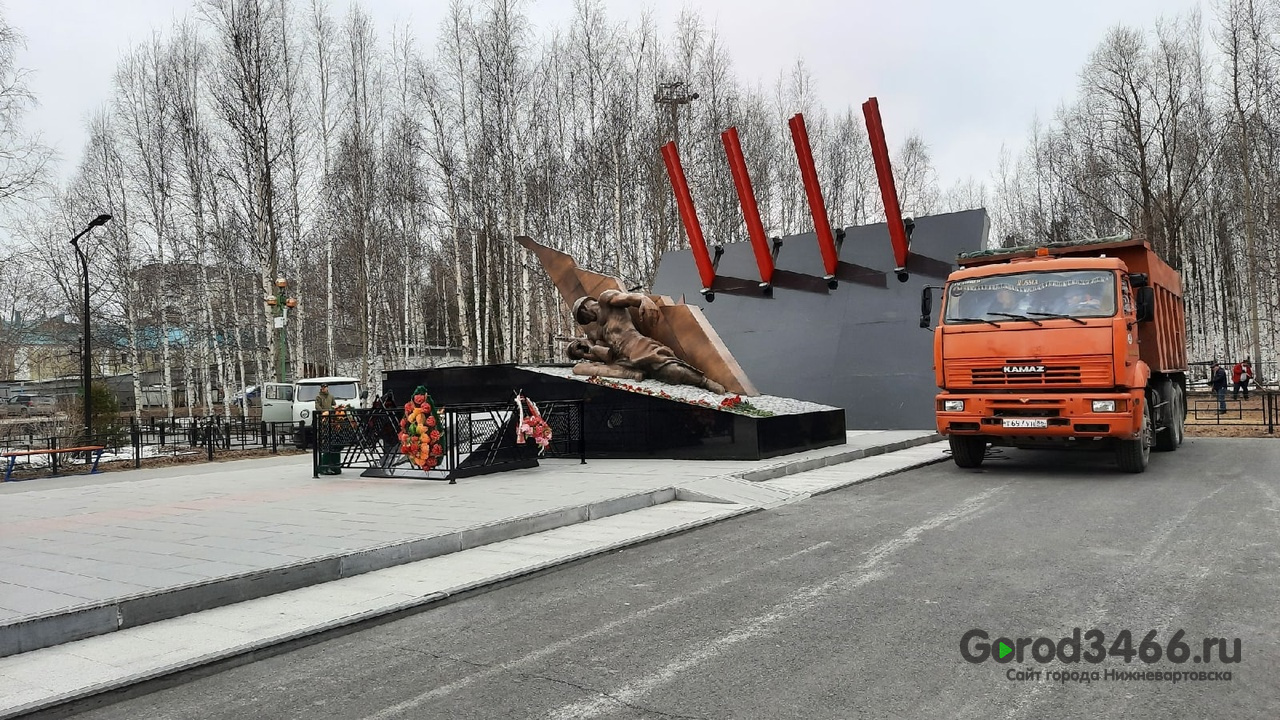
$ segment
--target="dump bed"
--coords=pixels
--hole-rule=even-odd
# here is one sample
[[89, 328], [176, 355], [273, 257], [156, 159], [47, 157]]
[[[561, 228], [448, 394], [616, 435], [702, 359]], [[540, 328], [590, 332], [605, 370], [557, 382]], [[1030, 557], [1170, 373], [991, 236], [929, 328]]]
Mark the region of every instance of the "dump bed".
[[1065, 243], [1054, 243], [1041, 247], [1030, 246], [964, 253], [957, 258], [959, 267], [964, 268], [1003, 263], [1018, 258], [1035, 258], [1038, 252], [1047, 251], [1050, 258], [1095, 257], [1114, 257], [1123, 262], [1129, 273], [1145, 273], [1154, 289], [1155, 301], [1154, 321], [1138, 324], [1141, 358], [1154, 372], [1179, 373], [1187, 371], [1185, 317], [1180, 275], [1157, 255], [1145, 240], [1138, 238], [1116, 237]]

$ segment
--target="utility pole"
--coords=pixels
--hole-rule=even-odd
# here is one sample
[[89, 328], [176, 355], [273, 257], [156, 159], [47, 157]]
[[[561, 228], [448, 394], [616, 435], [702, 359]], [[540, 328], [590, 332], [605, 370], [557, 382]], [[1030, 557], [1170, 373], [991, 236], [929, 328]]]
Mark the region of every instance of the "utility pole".
[[[664, 142], [660, 135], [659, 146], [664, 145], [666, 140], [679, 145], [679, 114], [681, 105], [688, 105], [699, 97], [699, 93], [689, 93], [687, 84], [683, 81], [668, 81], [659, 83], [654, 96], [654, 104], [667, 106], [669, 113], [667, 132]], [[676, 231], [674, 196], [664, 206], [660, 233], [655, 250], [654, 267], [656, 272], [657, 262], [664, 251], [669, 248], [671, 235]], [[662, 163], [658, 163], [659, 169]]]
[[654, 96], [654, 103], [661, 105], [666, 105], [669, 110], [669, 128], [670, 134], [666, 139], [679, 145], [679, 106], [686, 105], [699, 98], [698, 93], [689, 93], [685, 81], [671, 81], [660, 83]]

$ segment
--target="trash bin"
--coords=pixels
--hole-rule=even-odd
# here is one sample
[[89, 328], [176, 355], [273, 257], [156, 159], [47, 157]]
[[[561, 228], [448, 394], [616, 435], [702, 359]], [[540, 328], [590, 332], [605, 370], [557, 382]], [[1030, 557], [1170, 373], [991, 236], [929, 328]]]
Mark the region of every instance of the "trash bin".
[[319, 466], [320, 474], [331, 475], [341, 475], [341, 446], [331, 446], [320, 453]]

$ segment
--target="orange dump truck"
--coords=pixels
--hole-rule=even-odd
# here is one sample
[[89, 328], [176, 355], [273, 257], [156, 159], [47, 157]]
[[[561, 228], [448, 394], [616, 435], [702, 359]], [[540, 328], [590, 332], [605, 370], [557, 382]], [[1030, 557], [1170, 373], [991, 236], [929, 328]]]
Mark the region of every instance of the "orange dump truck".
[[[962, 254], [944, 286], [934, 341], [934, 365], [937, 384], [936, 413], [938, 431], [948, 437], [955, 464], [968, 469], [982, 464], [988, 446], [1099, 449], [1113, 452], [1121, 470], [1144, 472], [1152, 449], [1173, 451], [1181, 444], [1186, 413], [1186, 364], [1184, 311], [1180, 275], [1156, 255], [1144, 239], [1112, 238], [1035, 247]], [[928, 327], [932, 318], [933, 287], [923, 290], [921, 327]]]

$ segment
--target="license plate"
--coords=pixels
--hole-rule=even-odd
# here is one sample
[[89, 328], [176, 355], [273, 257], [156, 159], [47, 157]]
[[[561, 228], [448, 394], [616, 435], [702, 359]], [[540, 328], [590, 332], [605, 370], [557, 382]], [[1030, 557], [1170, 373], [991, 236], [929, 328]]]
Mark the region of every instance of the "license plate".
[[1047, 419], [1027, 418], [1006, 418], [1002, 420], [1002, 426], [1008, 428], [1047, 428]]

